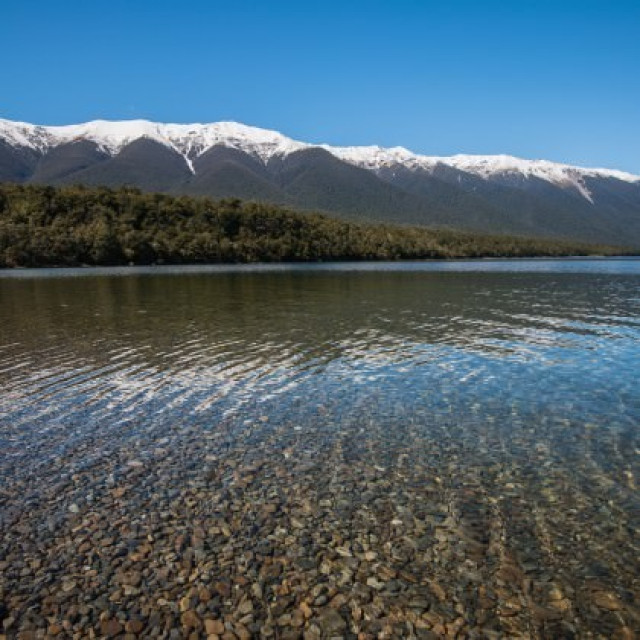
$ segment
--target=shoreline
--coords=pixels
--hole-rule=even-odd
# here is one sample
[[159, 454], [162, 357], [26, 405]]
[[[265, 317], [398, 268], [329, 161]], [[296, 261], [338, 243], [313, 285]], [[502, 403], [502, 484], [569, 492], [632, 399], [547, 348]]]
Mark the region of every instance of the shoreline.
[[493, 263], [523, 265], [527, 263], [562, 263], [639, 261], [640, 254], [621, 254], [619, 255], [588, 255], [512, 257], [427, 258], [421, 259], [373, 260], [369, 259], [357, 260], [325, 260], [309, 261], [198, 263], [186, 264], [182, 263], [111, 265], [94, 265], [88, 264], [72, 266], [65, 265], [0, 267], [0, 278], [31, 274], [35, 276], [48, 272], [72, 275], [144, 275], [182, 273], [186, 274], [211, 273], [257, 273], [311, 271], [361, 271], [378, 270], [391, 272], [396, 270], [403, 271], [413, 265], [483, 265]]

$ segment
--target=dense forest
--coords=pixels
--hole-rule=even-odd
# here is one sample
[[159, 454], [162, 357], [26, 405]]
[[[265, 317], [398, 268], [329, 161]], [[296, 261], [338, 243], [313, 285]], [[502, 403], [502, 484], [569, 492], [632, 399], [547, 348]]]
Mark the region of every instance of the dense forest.
[[371, 260], [478, 257], [510, 257], [615, 254], [624, 253], [620, 248], [582, 244], [554, 240], [482, 235], [448, 230], [346, 222], [322, 215], [293, 212], [274, 205], [242, 202], [235, 199], [216, 201], [210, 199], [143, 193], [137, 189], [125, 187], [117, 189], [102, 188], [33, 186], [5, 184], [0, 186], [0, 267], [13, 267], [179, 263], [253, 262], [339, 260]]

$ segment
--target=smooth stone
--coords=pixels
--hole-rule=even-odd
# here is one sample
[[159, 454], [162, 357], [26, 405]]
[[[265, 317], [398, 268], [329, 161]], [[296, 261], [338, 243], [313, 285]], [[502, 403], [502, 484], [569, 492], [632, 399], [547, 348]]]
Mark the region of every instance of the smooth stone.
[[207, 634], [212, 635], [222, 635], [225, 631], [225, 626], [221, 620], [210, 619], [206, 619], [204, 624]]

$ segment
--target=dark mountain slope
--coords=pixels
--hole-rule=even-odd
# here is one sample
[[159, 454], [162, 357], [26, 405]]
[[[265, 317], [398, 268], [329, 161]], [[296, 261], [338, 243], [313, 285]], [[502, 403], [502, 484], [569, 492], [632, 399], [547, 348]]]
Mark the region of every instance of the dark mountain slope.
[[340, 160], [323, 149], [308, 149], [293, 153], [283, 158], [273, 158], [267, 166], [282, 189], [287, 194], [289, 203], [299, 208], [334, 213], [348, 219], [366, 219], [399, 223], [432, 224], [438, 222], [437, 211], [429, 203], [382, 180], [369, 171], [354, 166]]
[[[584, 241], [602, 241], [621, 244], [629, 243], [629, 237], [615, 220], [620, 217], [620, 211], [607, 212], [605, 207], [596, 206], [575, 191], [562, 189], [538, 178], [523, 179], [519, 176], [510, 181], [487, 180], [445, 165], [437, 165], [432, 175], [475, 196], [490, 205], [494, 212], [492, 216], [480, 220], [472, 226], [467, 226], [465, 221], [460, 222], [461, 227], [498, 232], [568, 238], [578, 238]], [[634, 235], [636, 242], [640, 242], [640, 217], [635, 216]]]
[[286, 201], [286, 196], [273, 180], [273, 176], [269, 174], [263, 163], [242, 151], [219, 145], [212, 148], [193, 161], [195, 172], [181, 190], [191, 195], [206, 195], [218, 198], [235, 197], [251, 200], [281, 203]]
[[437, 222], [472, 229], [483, 228], [495, 224], [499, 226], [510, 222], [509, 217], [505, 216], [488, 201], [455, 185], [434, 176], [426, 170], [411, 170], [401, 165], [382, 169], [376, 173], [382, 179], [407, 192], [418, 196], [424, 199], [436, 213]]
[[35, 152], [27, 148], [19, 148], [8, 144], [0, 139], [0, 181], [15, 182], [22, 182], [27, 181], [34, 171], [40, 156]]
[[41, 157], [28, 181], [33, 183], [62, 184], [69, 179], [74, 181], [74, 174], [108, 161], [110, 157], [108, 153], [99, 149], [95, 143], [87, 140], [81, 140], [52, 148], [48, 153]]
[[124, 147], [120, 153], [104, 161], [67, 175], [64, 181], [68, 183], [109, 186], [132, 185], [147, 191], [165, 192], [178, 190], [181, 184], [185, 184], [190, 177], [191, 173], [185, 160], [180, 154], [162, 144], [149, 139], [141, 138]]

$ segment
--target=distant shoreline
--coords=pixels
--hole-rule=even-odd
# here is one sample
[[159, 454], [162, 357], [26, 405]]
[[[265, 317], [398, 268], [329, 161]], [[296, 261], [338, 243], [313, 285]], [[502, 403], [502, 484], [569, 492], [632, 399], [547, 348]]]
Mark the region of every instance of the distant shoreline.
[[299, 267], [302, 270], [325, 265], [333, 267], [369, 264], [373, 265], [423, 263], [451, 263], [517, 262], [594, 261], [640, 260], [640, 253], [635, 254], [603, 255], [532, 256], [478, 257], [391, 259], [309, 260], [305, 261], [280, 261], [187, 263], [137, 264], [119, 264], [115, 265], [99, 264], [16, 266], [0, 266], [0, 274], [16, 272], [28, 272], [40, 270], [71, 271], [85, 271], [89, 273], [102, 270], [115, 271], [161, 271], [186, 270], [194, 272], [212, 270], [219, 268], [230, 271], [264, 272], [275, 271]]
[[205, 263], [165, 263], [102, 265], [92, 264], [65, 265], [27, 266], [0, 266], [0, 272], [43, 270], [133, 270], [145, 269], [152, 270], [172, 270], [178, 268], [184, 268], [196, 271], [200, 269], [222, 268], [271, 271], [276, 270], [280, 267], [307, 267], [320, 266], [324, 264], [333, 266], [346, 265], [360, 265], [368, 263], [375, 265], [386, 264], [433, 263], [499, 262], [518, 262], [537, 261], [541, 262], [568, 261], [595, 261], [640, 260], [640, 252], [636, 253], [613, 255], [587, 255], [531, 256], [505, 256], [501, 257], [487, 256], [444, 258], [375, 259], [352, 259], [348, 260], [334, 259], [323, 259], [300, 261], [213, 262]]
[[632, 266], [640, 262], [640, 256], [567, 256], [567, 257], [439, 259], [418, 260], [326, 262], [299, 262], [227, 264], [105, 266], [49, 267], [21, 267], [0, 269], [0, 281], [33, 279], [114, 278], [202, 276], [244, 276], [313, 275], [338, 276], [373, 274], [383, 275], [402, 274], [495, 274], [581, 275], [610, 273], [607, 264], [618, 265], [625, 262], [630, 264], [629, 275], [638, 275]]

